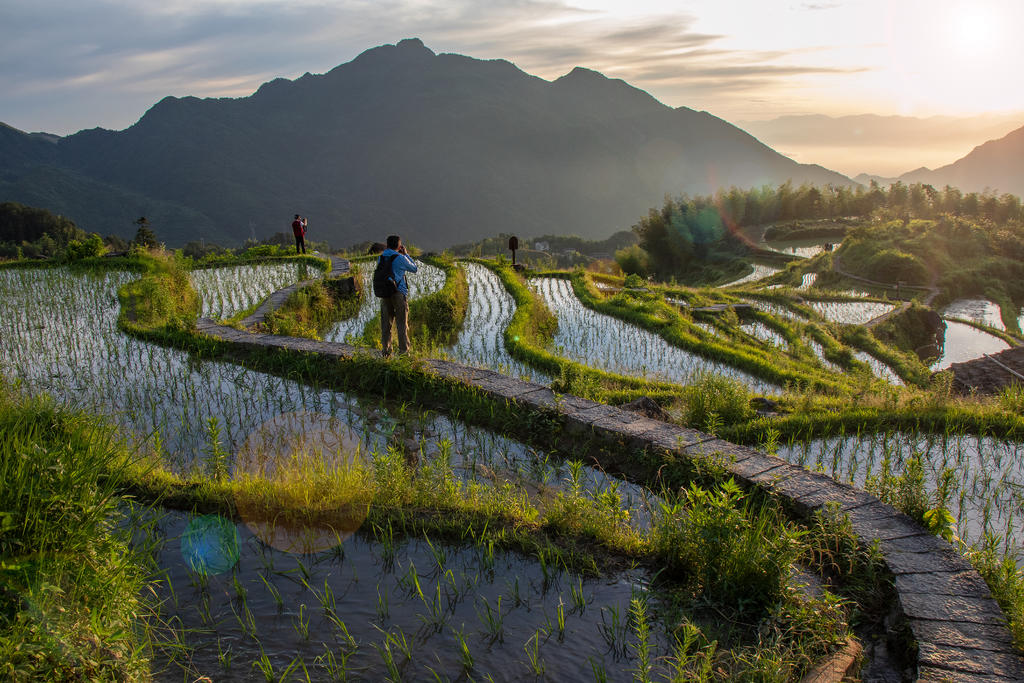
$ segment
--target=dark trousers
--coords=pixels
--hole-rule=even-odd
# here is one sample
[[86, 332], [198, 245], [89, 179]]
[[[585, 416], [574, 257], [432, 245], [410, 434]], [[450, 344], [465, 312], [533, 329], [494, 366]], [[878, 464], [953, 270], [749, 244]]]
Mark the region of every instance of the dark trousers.
[[393, 321], [397, 333], [399, 353], [404, 354], [409, 352], [408, 325], [408, 303], [405, 295], [399, 292], [388, 298], [381, 299], [381, 338], [382, 354], [388, 357], [391, 353], [391, 330]]
[[295, 235], [296, 247], [296, 254], [300, 253], [305, 254], [304, 235]]

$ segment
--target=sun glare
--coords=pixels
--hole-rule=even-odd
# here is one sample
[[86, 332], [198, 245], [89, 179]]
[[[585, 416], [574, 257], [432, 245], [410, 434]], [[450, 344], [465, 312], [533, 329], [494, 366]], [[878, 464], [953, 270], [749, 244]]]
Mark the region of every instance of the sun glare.
[[953, 41], [956, 48], [961, 52], [968, 55], [988, 54], [994, 50], [997, 39], [997, 25], [994, 17], [990, 11], [983, 7], [965, 5], [960, 12], [955, 13], [952, 17], [953, 25]]

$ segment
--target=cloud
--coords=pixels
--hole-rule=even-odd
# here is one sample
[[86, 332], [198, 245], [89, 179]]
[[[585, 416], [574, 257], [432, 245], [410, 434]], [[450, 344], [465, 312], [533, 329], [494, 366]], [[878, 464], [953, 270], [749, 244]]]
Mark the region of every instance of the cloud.
[[[66, 132], [97, 125], [119, 127], [128, 125], [165, 95], [242, 96], [275, 77], [295, 78], [305, 72], [324, 73], [369, 48], [416, 35], [437, 52], [456, 52], [479, 58], [506, 58], [528, 72], [551, 80], [581, 65], [642, 87], [657, 86], [659, 98], [671, 97], [681, 104], [693, 96], [712, 103], [716, 92], [729, 95], [743, 88], [753, 94], [786, 78], [828, 73], [839, 75], [849, 72], [804, 65], [797, 51], [747, 52], [716, 48], [723, 36], [696, 30], [696, 18], [684, 12], [626, 19], [603, 12], [579, 10], [562, 0], [335, 0], [170, 0], [159, 3], [138, 0], [38, 0], [5, 8], [0, 35], [0, 91], [5, 92], [0, 118], [18, 127]], [[106, 102], [108, 114], [96, 119]]]
[[805, 2], [800, 5], [799, 4], [798, 9], [813, 11], [835, 9], [841, 7], [843, 3], [839, 2]]

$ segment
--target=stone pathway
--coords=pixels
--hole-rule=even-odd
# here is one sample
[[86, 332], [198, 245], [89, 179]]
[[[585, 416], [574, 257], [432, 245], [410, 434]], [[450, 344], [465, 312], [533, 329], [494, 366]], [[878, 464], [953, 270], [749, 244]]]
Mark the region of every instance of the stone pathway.
[[[595, 437], [619, 448], [611, 449], [600, 464], [608, 472], [628, 472], [630, 449], [621, 449], [621, 444], [663, 453], [669, 459], [714, 457], [739, 483], [779, 495], [800, 518], [808, 519], [831, 502], [848, 515], [859, 540], [867, 545], [878, 538], [884, 562], [894, 577], [900, 612], [905, 615], [918, 648], [918, 681], [1024, 681], [1024, 659], [1014, 647], [1004, 616], [980, 575], [951, 545], [870, 494], [759, 451], [715, 438], [711, 435], [650, 418], [612, 406], [569, 395], [556, 394], [549, 387], [445, 360], [422, 360], [424, 370], [477, 388], [493, 400], [509, 401], [524, 411], [541, 411], [557, 417], [565, 434]], [[346, 344], [245, 332], [202, 319], [197, 324], [197, 332], [246, 348], [280, 348], [344, 360], [357, 354], [378, 353]]]
[[[264, 322], [266, 315], [280, 307], [291, 294], [300, 289], [320, 280], [322, 278], [315, 278], [302, 281], [277, 291], [272, 294], [250, 315], [240, 322], [246, 328], [250, 328], [257, 324]], [[331, 270], [322, 277], [327, 278], [341, 277], [350, 271], [350, 262], [346, 259], [335, 256], [330, 256], [331, 264]]]

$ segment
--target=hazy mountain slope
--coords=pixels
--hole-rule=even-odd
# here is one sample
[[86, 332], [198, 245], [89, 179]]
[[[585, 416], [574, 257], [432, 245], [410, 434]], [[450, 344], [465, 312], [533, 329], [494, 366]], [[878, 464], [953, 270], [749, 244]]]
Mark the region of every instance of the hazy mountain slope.
[[508, 231], [525, 235], [574, 233], [597, 239], [629, 226], [667, 194], [711, 192], [721, 186], [750, 186], [785, 182], [848, 183], [849, 179], [819, 167], [795, 164], [728, 123], [703, 112], [669, 108], [642, 91], [583, 68], [551, 82], [528, 75], [504, 60], [482, 61], [458, 55], [436, 55], [416, 39], [372, 49], [325, 74], [266, 82], [253, 96], [237, 99], [164, 98], [126, 131], [87, 130], [59, 140], [56, 161], [80, 177], [193, 211], [192, 223], [174, 217], [153, 226], [169, 244], [180, 243], [197, 231], [209, 229], [206, 238], [233, 241], [286, 229], [293, 212], [310, 218], [310, 237], [344, 245], [400, 231], [410, 241], [432, 249]]
[[846, 173], [895, 178], [909, 169], [923, 166], [934, 168], [961, 158], [982, 142], [1002, 137], [1019, 126], [1024, 119], [1024, 112], [963, 117], [937, 116], [930, 117], [886, 116], [867, 114], [834, 117], [822, 115], [794, 115], [759, 121], [741, 121], [736, 124], [781, 153], [801, 161], [814, 161]]
[[916, 182], [928, 183], [938, 187], [949, 185], [955, 186], [965, 191], [979, 191], [990, 190], [1024, 196], [1024, 126], [1001, 138], [987, 142], [977, 147], [968, 155], [951, 164], [933, 170], [919, 169], [905, 174], [899, 178], [905, 183]]

